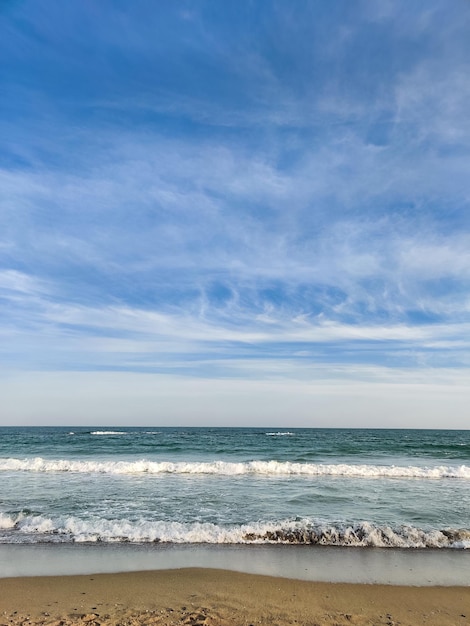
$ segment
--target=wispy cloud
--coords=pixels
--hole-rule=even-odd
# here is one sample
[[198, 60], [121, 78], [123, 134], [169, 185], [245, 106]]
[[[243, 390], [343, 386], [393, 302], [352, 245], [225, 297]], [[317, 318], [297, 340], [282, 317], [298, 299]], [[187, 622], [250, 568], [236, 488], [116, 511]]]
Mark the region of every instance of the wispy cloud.
[[[469, 366], [470, 283], [469, 154], [468, 4], [460, 0], [451, 6], [440, 0], [421, 8], [404, 3], [341, 3], [342, 10], [297, 0], [290, 4], [273, 2], [265, 11], [245, 1], [236, 8], [185, 5], [116, 7], [105, 2], [93, 8], [73, 2], [60, 14], [53, 5], [40, 12], [33, 3], [13, 4], [0, 15], [1, 55], [6, 61], [1, 129], [5, 141], [0, 156], [0, 329], [2, 362], [18, 371], [114, 371], [187, 376], [198, 381], [269, 379], [300, 381], [317, 376], [321, 367], [345, 380], [360, 368], [371, 368], [389, 378], [448, 367], [451, 377]], [[361, 369], [364, 386], [380, 384]]]

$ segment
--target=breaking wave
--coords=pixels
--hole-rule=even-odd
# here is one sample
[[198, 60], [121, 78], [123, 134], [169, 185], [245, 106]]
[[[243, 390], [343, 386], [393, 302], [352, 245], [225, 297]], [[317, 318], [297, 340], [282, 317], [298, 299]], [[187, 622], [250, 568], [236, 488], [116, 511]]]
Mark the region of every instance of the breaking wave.
[[360, 478], [407, 478], [430, 479], [461, 479], [470, 480], [470, 467], [465, 465], [428, 467], [387, 465], [321, 464], [267, 461], [227, 462], [223, 461], [203, 462], [158, 462], [146, 460], [126, 461], [101, 461], [61, 459], [46, 459], [38, 457], [25, 459], [9, 458], [0, 459], [0, 471], [43, 472], [60, 472], [114, 474], [197, 474], [235, 476], [240, 475], [275, 476], [330, 476]]
[[444, 548], [463, 549], [470, 548], [470, 529], [457, 529], [426, 530], [410, 526], [380, 526], [367, 522], [330, 524], [304, 520], [277, 522], [260, 522], [238, 526], [225, 527], [209, 523], [187, 523], [141, 520], [132, 521], [128, 520], [81, 519], [73, 516], [49, 517], [29, 512], [14, 514], [0, 514], [0, 543], [26, 543], [51, 542], [58, 543], [93, 542], [120, 543], [124, 542], [139, 543], [256, 544], [294, 544], [335, 546], [397, 548]]
[[127, 433], [124, 431], [93, 431], [89, 433], [92, 435], [123, 435]]

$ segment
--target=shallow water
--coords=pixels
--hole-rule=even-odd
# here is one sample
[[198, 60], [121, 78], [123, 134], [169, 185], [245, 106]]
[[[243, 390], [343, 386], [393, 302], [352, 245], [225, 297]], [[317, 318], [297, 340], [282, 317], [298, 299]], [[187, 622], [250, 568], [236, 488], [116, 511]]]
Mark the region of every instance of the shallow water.
[[198, 567], [225, 569], [242, 572], [313, 581], [424, 586], [436, 585], [449, 586], [470, 586], [470, 560], [467, 552], [451, 550], [405, 550], [372, 548], [368, 550], [358, 550], [354, 548], [279, 545], [271, 546], [223, 545], [146, 545], [124, 544], [76, 545], [64, 544], [0, 545], [0, 577], [105, 573]]

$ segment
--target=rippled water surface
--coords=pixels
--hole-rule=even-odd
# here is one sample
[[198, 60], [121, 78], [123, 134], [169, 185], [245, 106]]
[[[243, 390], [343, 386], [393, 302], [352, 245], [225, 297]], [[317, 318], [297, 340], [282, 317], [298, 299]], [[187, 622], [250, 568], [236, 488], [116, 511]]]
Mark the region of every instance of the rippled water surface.
[[470, 547], [470, 431], [362, 430], [321, 429], [143, 428], [0, 428], [0, 543], [84, 542], [253, 543], [300, 543], [334, 545], [405, 547]]

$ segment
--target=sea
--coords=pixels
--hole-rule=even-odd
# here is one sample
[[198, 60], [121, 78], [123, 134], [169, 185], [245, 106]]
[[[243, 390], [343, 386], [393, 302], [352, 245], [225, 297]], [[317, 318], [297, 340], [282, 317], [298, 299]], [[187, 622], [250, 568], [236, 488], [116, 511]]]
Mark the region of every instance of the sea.
[[[470, 549], [470, 430], [436, 430], [138, 427], [95, 427], [0, 427], [0, 548], [49, 545], [73, 547], [136, 546], [141, 554], [163, 547], [172, 548], [186, 546], [200, 550], [215, 546], [231, 547], [224, 558], [231, 560], [236, 547], [243, 546], [243, 554], [270, 554], [266, 547], [303, 546], [302, 558], [308, 561], [319, 547], [328, 548], [328, 554], [345, 547], [363, 555], [372, 550], [410, 552], [457, 553]], [[470, 552], [466, 552], [463, 567], [470, 580]]]

